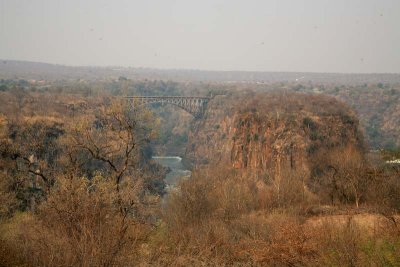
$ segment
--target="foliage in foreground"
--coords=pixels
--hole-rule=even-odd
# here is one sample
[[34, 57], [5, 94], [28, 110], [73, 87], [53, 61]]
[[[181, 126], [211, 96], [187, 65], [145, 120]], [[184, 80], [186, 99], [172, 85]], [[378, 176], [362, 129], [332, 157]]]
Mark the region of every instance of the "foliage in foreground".
[[[357, 209], [353, 215], [330, 215], [311, 217], [306, 213], [315, 203], [312, 196], [295, 198], [282, 194], [282, 202], [269, 202], [277, 193], [274, 188], [260, 186], [258, 178], [251, 178], [229, 171], [228, 176], [201, 172], [191, 179], [183, 182], [180, 190], [170, 194], [161, 219], [154, 225], [133, 214], [144, 207], [137, 204], [136, 194], [128, 193], [137, 191], [132, 184], [124, 184], [125, 191], [117, 191], [116, 186], [112, 181], [98, 175], [90, 181], [83, 177], [63, 177], [57, 180], [47, 199], [38, 206], [35, 213], [28, 212], [16, 214], [13, 218], [2, 222], [0, 229], [1, 237], [0, 264], [7, 266], [207, 266], [365, 266], [397, 266], [400, 262], [400, 237], [399, 218], [395, 216], [357, 214]], [[290, 205], [285, 205], [285, 201], [290, 201]]]
[[[146, 236], [149, 230], [147, 226], [131, 216], [132, 211], [135, 207], [136, 200], [131, 192], [135, 192], [135, 188], [127, 187], [123, 198], [116, 190], [112, 181], [108, 181], [101, 177], [96, 177], [89, 182], [86, 178], [74, 177], [62, 177], [50, 192], [46, 201], [41, 204], [35, 214], [29, 213], [18, 214], [2, 226], [3, 245], [8, 249], [1, 254], [4, 265], [14, 265], [19, 260], [33, 266], [122, 266], [127, 261], [131, 262], [136, 259], [138, 246]], [[9, 259], [10, 255], [16, 257]]]
[[[344, 215], [329, 215], [310, 217], [309, 213], [315, 206], [319, 206], [316, 196], [310, 193], [304, 197], [301, 189], [302, 184], [295, 181], [300, 178], [292, 174], [289, 178], [291, 183], [283, 182], [279, 187], [265, 186], [256, 178], [245, 177], [238, 173], [230, 173], [226, 176], [221, 171], [207, 174], [197, 172], [191, 180], [184, 181], [181, 185], [181, 189], [170, 196], [169, 204], [164, 216], [164, 223], [159, 226], [151, 238], [153, 263], [165, 266], [170, 265], [185, 266], [189, 265], [234, 266], [333, 266], [341, 265], [348, 266], [384, 265], [395, 266], [400, 265], [400, 237], [399, 218], [376, 214], [365, 216], [359, 209], [344, 211]], [[370, 197], [371, 204], [375, 202], [376, 194]], [[273, 201], [279, 198], [281, 202]]]

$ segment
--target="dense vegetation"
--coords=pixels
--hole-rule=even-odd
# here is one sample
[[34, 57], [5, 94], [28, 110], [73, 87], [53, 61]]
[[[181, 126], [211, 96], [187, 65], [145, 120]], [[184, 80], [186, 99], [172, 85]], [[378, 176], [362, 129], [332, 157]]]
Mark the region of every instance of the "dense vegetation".
[[[0, 95], [0, 265], [9, 266], [169, 266], [305, 266], [347, 266], [384, 265], [395, 266], [400, 263], [400, 198], [399, 168], [370, 161], [364, 151], [338, 144], [328, 155], [317, 155], [315, 165], [322, 165], [317, 181], [305, 184], [304, 173], [282, 168], [279, 180], [275, 180], [266, 172], [262, 175], [251, 175], [226, 165], [212, 166], [195, 170], [191, 179], [181, 182], [179, 189], [172, 192], [162, 201], [165, 169], [151, 161], [152, 147], [185, 137], [186, 133], [190, 118], [180, 125], [182, 115], [170, 116], [171, 109], [165, 113], [175, 121], [159, 131], [161, 120], [167, 121], [167, 117], [158, 117], [161, 107], [154, 112], [138, 107], [134, 109], [116, 96], [130, 94], [207, 94], [210, 89], [209, 85], [187, 85], [170, 82], [135, 82], [121, 78], [117, 81], [86, 84], [53, 84], [49, 87], [37, 88], [9, 82]], [[305, 117], [298, 122], [313, 142], [321, 142], [313, 119]], [[318, 96], [297, 98], [298, 101], [318, 100]], [[317, 109], [339, 108], [320, 105]], [[294, 112], [288, 103], [287, 113]], [[342, 117], [344, 123], [352, 118]], [[283, 100], [288, 96], [276, 95]], [[225, 90], [233, 87], [220, 86]]]
[[[349, 104], [358, 114], [364, 129], [367, 140], [372, 149], [387, 149], [392, 150], [400, 147], [400, 134], [398, 126], [400, 123], [399, 117], [400, 105], [400, 85], [378, 84], [344, 87], [332, 86], [322, 86], [318, 91], [332, 95]], [[303, 91], [312, 91], [312, 90], [304, 88]]]
[[[341, 85], [336, 83], [296, 82], [262, 82], [230, 83], [177, 82], [157, 80], [132, 80], [122, 76], [118, 78], [87, 80], [82, 79], [49, 81], [43, 80], [9, 79], [0, 79], [0, 91], [8, 91], [17, 86], [23, 88], [28, 91], [68, 93], [78, 94], [86, 96], [95, 96], [102, 92], [116, 96], [127, 95], [208, 95], [212, 93], [231, 92], [246, 89], [264, 92], [276, 90], [329, 94], [350, 105], [357, 112], [369, 149], [381, 149], [394, 150], [399, 149], [400, 145], [399, 115], [400, 105], [400, 86], [399, 82], [391, 83], [374, 82], [366, 83], [350, 83], [350, 85]], [[160, 137], [157, 141], [159, 151], [164, 153], [169, 150], [183, 155], [183, 151], [176, 151], [177, 145], [185, 145], [191, 117], [177, 108], [167, 106], [153, 105], [153, 111], [162, 118]]]
[[157, 135], [153, 115], [147, 110], [132, 110], [126, 101], [105, 96], [88, 98], [78, 96], [46, 93], [27, 93], [18, 88], [10, 93], [2, 93], [1, 118], [1, 140], [0, 144], [1, 162], [1, 199], [0, 214], [3, 223], [1, 229], [2, 246], [1, 250], [2, 265], [13, 265], [20, 260], [25, 261], [33, 266], [86, 265], [92, 266], [121, 264], [120, 255], [131, 255], [131, 248], [137, 244], [137, 240], [154, 216], [152, 210], [158, 202], [158, 198], [163, 194], [165, 170], [151, 161], [151, 150], [149, 143]]

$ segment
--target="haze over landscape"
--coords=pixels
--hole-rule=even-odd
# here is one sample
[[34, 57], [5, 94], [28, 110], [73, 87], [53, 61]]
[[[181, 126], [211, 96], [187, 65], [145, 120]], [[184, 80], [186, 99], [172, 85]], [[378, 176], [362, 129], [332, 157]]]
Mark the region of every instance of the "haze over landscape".
[[114, 0], [0, 0], [0, 266], [79, 266], [86, 267], [167, 266], [291, 266], [400, 266], [400, 0], [203, 0]]
[[47, 0], [27, 1], [0, 0], [0, 59], [21, 60], [69, 65], [112, 66], [123, 66], [176, 69], [319, 72], [370, 73], [400, 73], [400, 56], [398, 49], [400, 45], [399, 16], [400, 2], [395, 0], [357, 0], [347, 1], [311, 0], [291, 1], [287, 0], [249, 1], [208, 0], [202, 1], [156, 1], [124, 1], [93, 1], [59, 1]]

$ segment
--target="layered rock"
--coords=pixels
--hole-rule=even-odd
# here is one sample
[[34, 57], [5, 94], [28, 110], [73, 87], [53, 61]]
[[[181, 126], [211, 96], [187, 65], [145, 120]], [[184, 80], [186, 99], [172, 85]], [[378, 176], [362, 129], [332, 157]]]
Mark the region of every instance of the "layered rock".
[[329, 96], [294, 93], [247, 93], [235, 93], [225, 96], [219, 96], [209, 103], [208, 111], [203, 119], [195, 122], [189, 135], [189, 140], [186, 152], [186, 159], [194, 165], [199, 166], [208, 164], [225, 165], [238, 169], [253, 171], [267, 171], [273, 174], [280, 174], [283, 169], [297, 170], [309, 173], [313, 170], [313, 159], [323, 151], [325, 154], [336, 147], [351, 145], [358, 149], [362, 149], [363, 143], [362, 136], [358, 129], [358, 121], [354, 112], [344, 104]]

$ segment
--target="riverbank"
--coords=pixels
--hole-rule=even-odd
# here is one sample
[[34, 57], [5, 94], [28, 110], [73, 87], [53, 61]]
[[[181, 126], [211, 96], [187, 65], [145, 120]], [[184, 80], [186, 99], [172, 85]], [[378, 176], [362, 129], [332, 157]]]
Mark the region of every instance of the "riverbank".
[[191, 171], [186, 168], [181, 157], [177, 156], [154, 156], [151, 158], [164, 167], [169, 168], [170, 171], [166, 174], [165, 181], [168, 187], [174, 187], [178, 184], [181, 179], [184, 179], [191, 176]]

